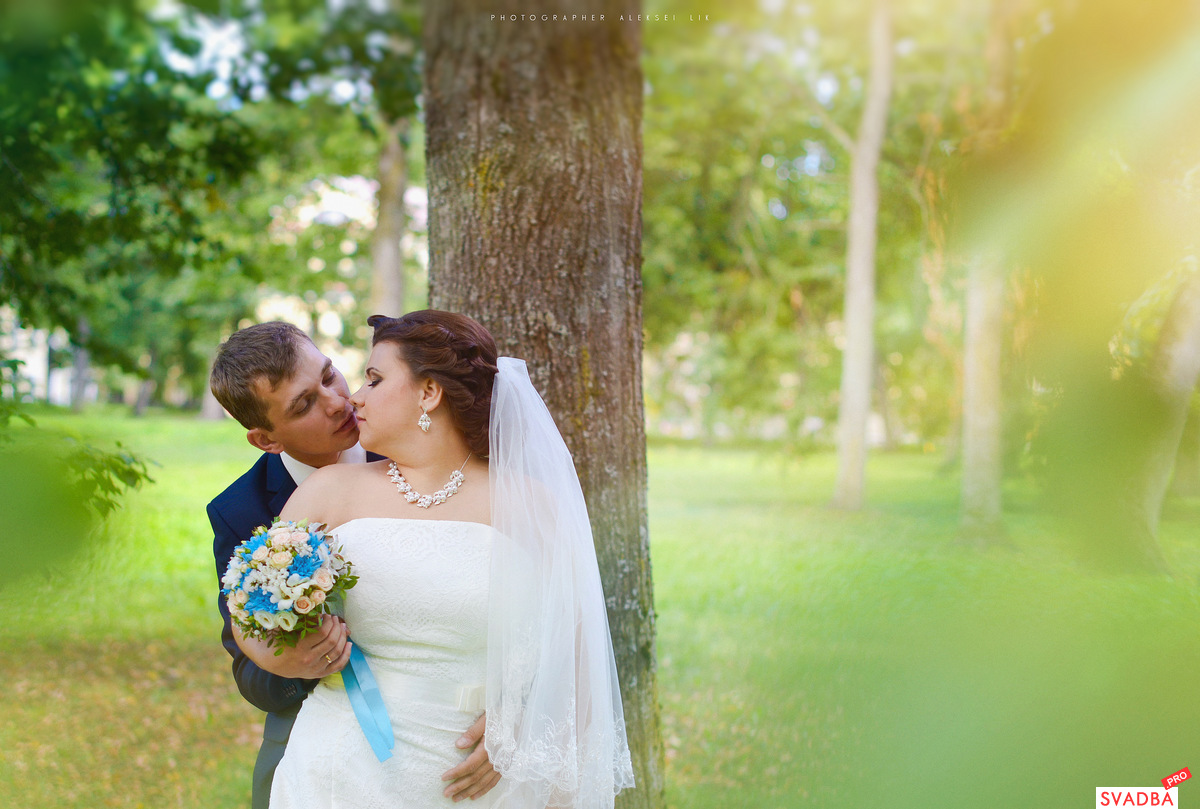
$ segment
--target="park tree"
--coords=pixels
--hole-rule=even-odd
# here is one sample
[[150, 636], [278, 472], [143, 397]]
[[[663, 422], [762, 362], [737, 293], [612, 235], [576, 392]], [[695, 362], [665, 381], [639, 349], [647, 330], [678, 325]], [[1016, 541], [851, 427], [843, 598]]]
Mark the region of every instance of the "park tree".
[[405, 310], [406, 270], [401, 241], [410, 224], [403, 198], [412, 178], [409, 150], [420, 84], [419, 59], [420, 16], [415, 4], [397, 0], [380, 4], [362, 0], [333, 4], [320, 0], [276, 0], [211, 3], [206, 0], [191, 0], [190, 6], [212, 19], [230, 21], [242, 32], [244, 47], [236, 56], [230, 90], [245, 104], [269, 99], [307, 111], [302, 125], [318, 133], [341, 127], [341, 117], [352, 116], [361, 129], [362, 141], [340, 157], [352, 173], [365, 173], [377, 182], [375, 222], [370, 238], [371, 281], [369, 310], [396, 315]]
[[[34, 5], [6, 6], [0, 28], [6, 43], [0, 62], [4, 111], [0, 116], [0, 185], [10, 203], [0, 214], [0, 293], [23, 327], [65, 330], [75, 347], [77, 391], [92, 365], [117, 369], [142, 380], [142, 393], [161, 396], [167, 378], [180, 380], [186, 401], [196, 401], [205, 387], [209, 354], [224, 334], [254, 312], [261, 285], [295, 277], [296, 262], [268, 237], [272, 208], [297, 180], [298, 169], [314, 171], [314, 139], [292, 110], [242, 104], [216, 88], [225, 83], [219, 60], [206, 53], [205, 30], [183, 11], [159, 16], [137, 1], [47, 9]], [[336, 126], [321, 130], [330, 142]]]
[[[457, 0], [425, 3], [427, 170], [430, 199], [430, 280], [432, 305], [473, 315], [496, 334], [501, 352], [524, 358], [573, 455], [589, 509], [609, 611], [637, 789], [620, 793], [619, 806], [661, 806], [663, 785], [663, 756], [657, 700], [653, 602], [647, 527], [645, 446], [641, 383], [641, 156], [642, 75], [639, 66], [640, 32], [635, 2], [502, 4]], [[558, 14], [559, 21], [501, 22], [501, 15]], [[588, 15], [588, 21], [562, 21], [563, 11]]]
[[[684, 418], [703, 422], [701, 435], [781, 435], [802, 447], [834, 440], [828, 425], [838, 421], [839, 356], [846, 342], [845, 298], [852, 157], [866, 102], [868, 5], [765, 4], [714, 9], [719, 25], [649, 25], [646, 34], [645, 262], [647, 359], [653, 369], [647, 394], [651, 420], [674, 430]], [[948, 245], [947, 178], [974, 126], [983, 73], [983, 18], [975, 4], [892, 2], [893, 85], [876, 176], [878, 187], [872, 363], [869, 402], [885, 428], [885, 443], [946, 441], [948, 454], [957, 460], [962, 341], [962, 272]], [[687, 15], [696, 5], [664, 3], [653, 10]]]
[[[402, 139], [414, 111], [419, 79], [414, 15], [401, 8], [375, 11], [370, 4], [280, 3], [194, 3], [152, 9], [142, 2], [122, 2], [48, 9], [33, 5], [6, 7], [3, 20], [5, 113], [1, 183], [13, 204], [0, 214], [0, 289], [24, 326], [65, 329], [74, 343], [77, 382], [89, 376], [88, 364], [119, 369], [142, 380], [142, 392], [161, 397], [167, 378], [181, 382], [186, 402], [202, 396], [210, 353], [222, 337], [252, 314], [264, 288], [301, 297], [312, 310], [346, 309], [345, 300], [362, 301], [348, 318], [361, 321], [371, 296], [370, 276], [357, 245], [372, 242], [376, 287], [392, 290], [387, 307], [402, 307], [404, 268], [397, 265], [405, 219], [401, 201], [408, 173]], [[316, 177], [372, 173], [372, 160], [383, 160], [378, 226], [371, 233], [354, 232], [355, 223], [325, 219], [298, 227], [294, 201], [313, 197]]]
[[[237, 181], [251, 169], [263, 146], [251, 131], [216, 107], [203, 93], [208, 75], [176, 71], [167, 58], [167, 48], [194, 49], [196, 42], [151, 20], [142, 4], [122, 1], [104, 4], [5, 4], [0, 11], [0, 197], [0, 298], [19, 326], [63, 330], [78, 349], [135, 371], [144, 357], [123, 339], [137, 328], [114, 333], [100, 327], [138, 286], [186, 285], [199, 266], [228, 269], [234, 261], [222, 236], [206, 230], [205, 218], [220, 198], [220, 189]], [[80, 496], [102, 514], [112, 509], [119, 492], [146, 479], [144, 463], [124, 452], [104, 452], [80, 444], [63, 459], [83, 486]], [[0, 411], [0, 441], [11, 417], [22, 417], [20, 371], [7, 360], [1, 395], [9, 400]], [[28, 451], [53, 453], [59, 441], [42, 432], [21, 436]], [[184, 336], [200, 321], [176, 316], [158, 322], [187, 324], [174, 334]], [[83, 373], [86, 354], [76, 351], [77, 378]], [[223, 299], [237, 301], [236, 288]]]
[[0, 211], [0, 294], [26, 326], [66, 329], [76, 344], [135, 368], [139, 358], [106, 331], [88, 326], [120, 302], [111, 295], [123, 283], [154, 278], [173, 279], [202, 268], [225, 268], [234, 259], [222, 234], [206, 229], [206, 219], [221, 202], [221, 191], [249, 173], [266, 145], [243, 122], [219, 109], [204, 93], [210, 75], [175, 71], [164, 53], [169, 40], [178, 48], [194, 48], [195, 42], [155, 24], [136, 2], [68, 7], [66, 14], [31, 4], [7, 6], [0, 18], [3, 52], [0, 56], [0, 191], [8, 203]]
[[865, 86], [862, 116], [851, 148], [844, 311], [845, 334], [838, 416], [838, 471], [833, 501], [838, 508], [860, 509], [864, 500], [867, 430], [875, 373], [876, 251], [879, 196], [878, 166], [885, 139], [889, 100], [892, 91], [894, 45], [889, 0], [874, 0], [869, 24], [869, 68]]
[[[986, 235], [977, 235], [977, 243], [967, 249], [963, 350], [963, 393], [960, 521], [965, 541], [985, 545], [996, 542], [1002, 534], [1002, 484], [1004, 472], [1003, 430], [1004, 414], [1003, 379], [1006, 296], [1009, 273], [1005, 256]], [[964, 150], [967, 161], [985, 164], [989, 153], [995, 151], [1012, 126], [1012, 97], [1015, 91], [1014, 59], [1018, 9], [1016, 0], [993, 0], [987, 14], [987, 33], [984, 51], [986, 76], [977, 127]]]

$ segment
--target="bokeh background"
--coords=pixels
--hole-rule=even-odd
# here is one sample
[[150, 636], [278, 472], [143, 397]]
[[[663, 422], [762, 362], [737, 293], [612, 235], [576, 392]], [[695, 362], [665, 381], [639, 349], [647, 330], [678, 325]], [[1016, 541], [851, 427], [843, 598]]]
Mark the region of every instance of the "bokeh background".
[[[1097, 786], [1148, 785], [1198, 762], [1200, 626], [1200, 270], [1200, 5], [1192, 0], [889, 0], [885, 2], [647, 0], [643, 13], [643, 291], [650, 518], [668, 807], [1091, 806]], [[254, 461], [255, 453], [207, 393], [207, 368], [220, 341], [238, 327], [273, 317], [300, 324], [355, 383], [366, 352], [366, 315], [425, 307], [428, 290], [420, 5], [395, 0], [46, 0], [0, 3], [0, 503], [3, 509], [0, 644], [0, 794], [14, 807], [230, 807], [246, 805], [262, 717], [237, 696], [219, 638], [206, 503]]]

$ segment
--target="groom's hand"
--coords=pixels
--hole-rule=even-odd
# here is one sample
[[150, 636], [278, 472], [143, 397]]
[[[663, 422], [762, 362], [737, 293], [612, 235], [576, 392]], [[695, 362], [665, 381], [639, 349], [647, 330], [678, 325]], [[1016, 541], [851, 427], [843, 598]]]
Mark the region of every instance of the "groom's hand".
[[486, 724], [486, 713], [470, 727], [455, 744], [460, 749], [474, 748], [470, 755], [460, 764], [443, 774], [442, 781], [453, 781], [444, 791], [444, 795], [457, 802], [467, 798], [476, 799], [490, 791], [500, 779], [501, 775], [493, 769], [484, 745], [482, 741]]

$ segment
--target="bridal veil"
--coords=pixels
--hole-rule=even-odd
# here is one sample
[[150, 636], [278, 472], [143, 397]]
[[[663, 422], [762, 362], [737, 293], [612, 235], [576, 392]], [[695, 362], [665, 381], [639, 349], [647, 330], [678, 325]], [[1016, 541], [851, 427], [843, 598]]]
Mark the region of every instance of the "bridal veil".
[[598, 809], [612, 807], [615, 794], [634, 783], [612, 644], [588, 514], [572, 458], [548, 410], [531, 382], [523, 360], [500, 356], [492, 394], [489, 456], [492, 518], [496, 533], [491, 560], [486, 697], [486, 746], [493, 765], [504, 776], [496, 787], [498, 807]]

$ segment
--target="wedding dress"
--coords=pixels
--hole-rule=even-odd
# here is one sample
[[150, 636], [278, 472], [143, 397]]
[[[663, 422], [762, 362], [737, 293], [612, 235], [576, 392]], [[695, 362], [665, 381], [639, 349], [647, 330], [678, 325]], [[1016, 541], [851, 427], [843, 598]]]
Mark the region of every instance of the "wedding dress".
[[[489, 565], [494, 531], [489, 526], [472, 522], [360, 517], [332, 531], [360, 580], [347, 594], [344, 617], [351, 630], [351, 639], [366, 655], [391, 719], [395, 740], [392, 758], [379, 763], [354, 715], [339, 675], [325, 678], [305, 700], [272, 784], [271, 809], [423, 809], [456, 804], [443, 796], [442, 774], [467, 756], [454, 743], [483, 713], [488, 637]], [[491, 806], [495, 796], [491, 793], [471, 803], [474, 807]]]
[[521, 360], [502, 356], [497, 362], [489, 426], [489, 479], [492, 527], [478, 523], [387, 518], [354, 519], [333, 531], [360, 580], [347, 594], [344, 615], [354, 643], [365, 652], [391, 721], [395, 742], [392, 758], [378, 762], [336, 677], [325, 679], [304, 702], [272, 784], [271, 809], [418, 809], [455, 804], [442, 796], [441, 774], [467, 757], [454, 743], [487, 708], [486, 747], [494, 768], [504, 775], [494, 789], [471, 806], [501, 809], [612, 809], [617, 792], [635, 786], [614, 656], [586, 504], [570, 453]]

